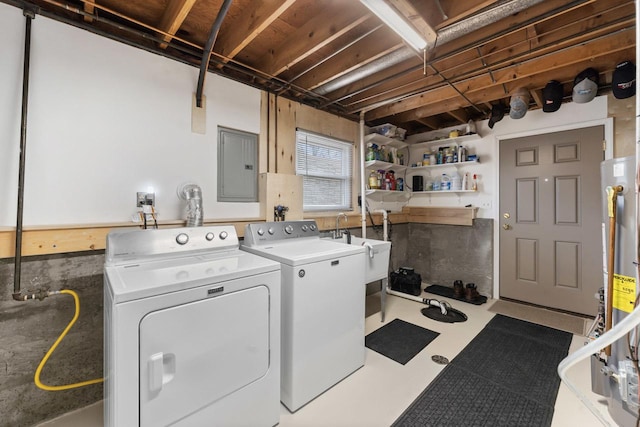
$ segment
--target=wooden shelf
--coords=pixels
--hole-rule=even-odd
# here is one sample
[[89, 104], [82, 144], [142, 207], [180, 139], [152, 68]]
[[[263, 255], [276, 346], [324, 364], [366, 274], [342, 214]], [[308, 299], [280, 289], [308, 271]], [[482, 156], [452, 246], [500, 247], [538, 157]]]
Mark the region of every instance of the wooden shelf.
[[472, 226], [478, 209], [477, 207], [405, 207], [402, 212], [408, 214], [408, 220], [412, 223], [429, 223], [434, 224], [457, 225]]

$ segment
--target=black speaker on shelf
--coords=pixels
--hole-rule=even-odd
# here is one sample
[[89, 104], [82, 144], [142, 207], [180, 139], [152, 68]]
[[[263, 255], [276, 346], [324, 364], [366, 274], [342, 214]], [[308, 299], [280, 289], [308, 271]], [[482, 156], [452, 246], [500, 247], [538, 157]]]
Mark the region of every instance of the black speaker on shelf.
[[424, 177], [420, 175], [414, 175], [413, 178], [413, 182], [412, 191], [416, 192], [417, 191], [424, 191]]

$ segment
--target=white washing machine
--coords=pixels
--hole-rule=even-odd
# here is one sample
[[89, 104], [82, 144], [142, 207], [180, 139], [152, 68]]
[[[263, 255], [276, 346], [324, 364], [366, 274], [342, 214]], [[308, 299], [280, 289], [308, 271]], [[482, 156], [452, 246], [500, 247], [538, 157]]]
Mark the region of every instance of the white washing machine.
[[365, 248], [320, 239], [316, 222], [304, 220], [250, 224], [246, 226], [244, 241], [240, 249], [280, 262], [282, 267], [281, 372], [281, 401], [292, 413], [364, 365], [365, 356], [364, 337], [365, 301]]
[[231, 226], [205, 227], [111, 232], [107, 238], [104, 297], [105, 354], [105, 426], [272, 426], [279, 423], [280, 353], [280, 264], [240, 250], [235, 228]]

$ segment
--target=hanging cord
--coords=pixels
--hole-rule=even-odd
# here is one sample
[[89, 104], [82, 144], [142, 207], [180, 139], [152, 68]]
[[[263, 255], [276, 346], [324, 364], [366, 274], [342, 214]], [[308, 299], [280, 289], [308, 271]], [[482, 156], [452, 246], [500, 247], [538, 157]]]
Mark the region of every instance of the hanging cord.
[[77, 320], [80, 313], [80, 304], [78, 294], [71, 290], [60, 290], [59, 294], [68, 294], [73, 296], [75, 304], [75, 313], [72, 319], [67, 326], [44, 356], [37, 368], [34, 377], [35, 385], [42, 390], [51, 391], [62, 391], [81, 387], [93, 384], [101, 383], [105, 380], [103, 378], [95, 379], [71, 384], [56, 386], [51, 386], [44, 384], [40, 381], [40, 375], [45, 365], [49, 358]]

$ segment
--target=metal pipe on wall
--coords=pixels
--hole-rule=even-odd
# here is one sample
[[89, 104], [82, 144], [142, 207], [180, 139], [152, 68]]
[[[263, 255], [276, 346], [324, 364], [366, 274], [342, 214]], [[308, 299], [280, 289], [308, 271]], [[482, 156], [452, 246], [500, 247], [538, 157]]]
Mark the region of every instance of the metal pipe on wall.
[[202, 108], [202, 96], [204, 85], [204, 80], [209, 67], [210, 59], [218, 33], [224, 19], [231, 5], [232, 0], [225, 0], [220, 9], [212, 27], [211, 31], [204, 48], [197, 86], [196, 97], [196, 104], [198, 108]]
[[35, 14], [32, 10], [24, 9], [23, 14], [26, 18], [23, 69], [22, 107], [21, 112], [20, 151], [19, 163], [18, 180], [17, 214], [16, 223], [14, 277], [14, 282], [13, 299], [17, 301], [21, 301], [25, 300], [21, 293], [21, 262], [22, 242], [23, 224], [24, 178], [25, 174], [26, 152], [27, 117], [28, 109], [29, 74], [30, 64], [31, 30], [31, 22], [34, 18]]

